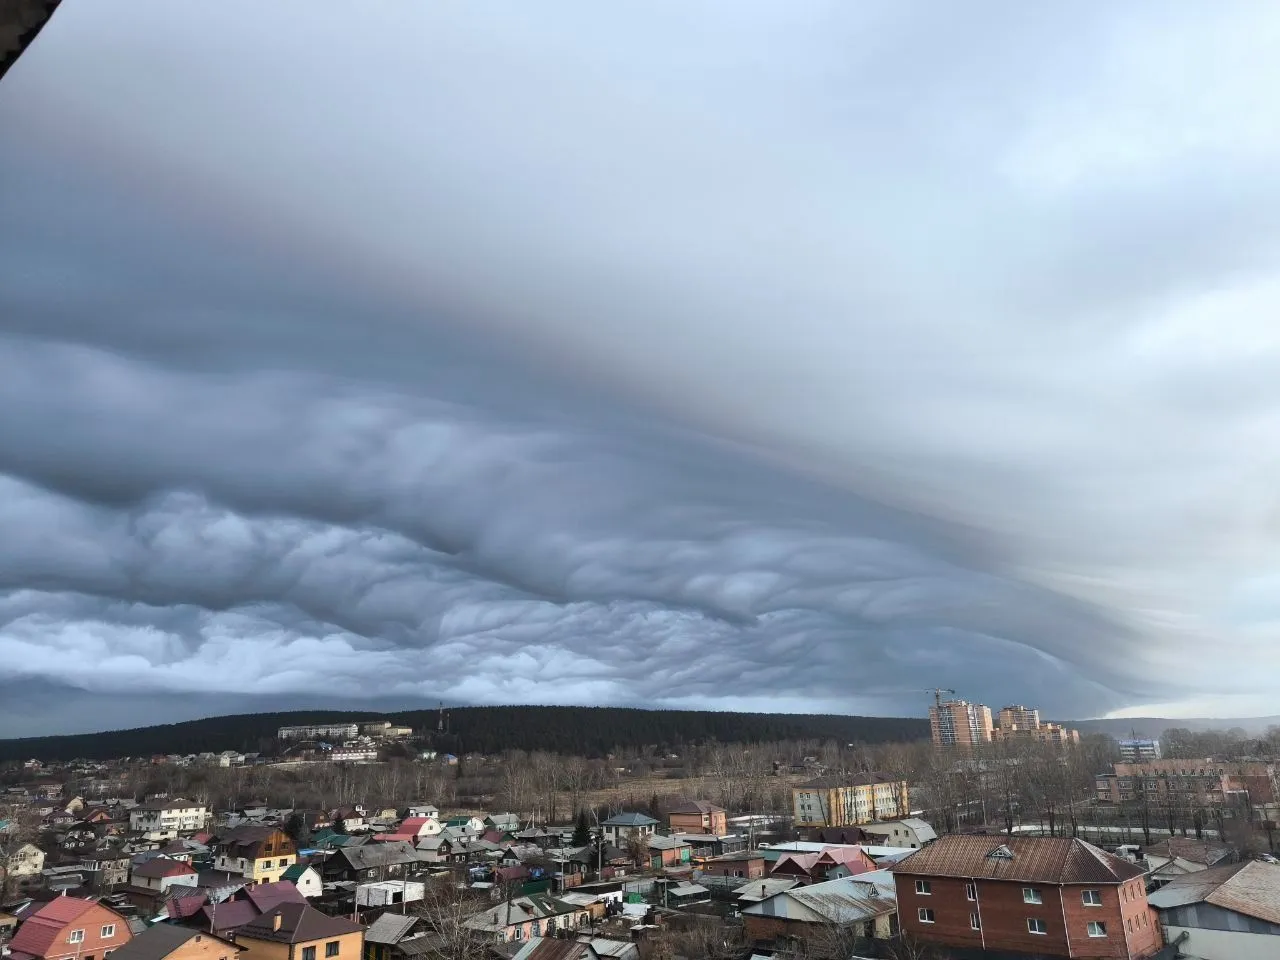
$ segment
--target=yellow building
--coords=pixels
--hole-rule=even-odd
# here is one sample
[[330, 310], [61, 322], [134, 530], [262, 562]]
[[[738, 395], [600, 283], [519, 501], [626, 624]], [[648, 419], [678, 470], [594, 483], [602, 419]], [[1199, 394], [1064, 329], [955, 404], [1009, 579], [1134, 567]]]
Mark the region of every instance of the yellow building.
[[365, 927], [341, 917], [331, 917], [304, 903], [283, 903], [238, 929], [235, 941], [242, 951], [241, 960], [362, 960]]
[[794, 824], [797, 828], [856, 825], [879, 820], [901, 818], [909, 815], [909, 794], [907, 782], [878, 772], [851, 776], [827, 776], [792, 787]]
[[277, 882], [286, 870], [297, 862], [297, 851], [293, 840], [280, 829], [268, 826], [252, 825], [237, 828], [217, 837], [213, 844], [215, 869], [241, 875], [251, 884]]

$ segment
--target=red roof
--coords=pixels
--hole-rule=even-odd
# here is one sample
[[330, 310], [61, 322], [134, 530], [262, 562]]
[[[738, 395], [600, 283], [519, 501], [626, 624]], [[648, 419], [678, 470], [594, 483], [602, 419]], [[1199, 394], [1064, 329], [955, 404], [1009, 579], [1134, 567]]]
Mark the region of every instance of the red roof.
[[170, 877], [196, 874], [198, 871], [188, 863], [184, 861], [175, 860], [165, 857], [156, 857], [136, 866], [132, 870], [133, 876], [155, 879]]
[[255, 906], [260, 913], [266, 913], [282, 903], [307, 903], [306, 899], [291, 881], [279, 881], [271, 883], [261, 884], [244, 888], [237, 896], [243, 895]]
[[1055, 884], [1119, 884], [1143, 875], [1142, 869], [1079, 839], [1043, 837], [975, 835], [971, 836], [951, 835], [941, 837], [928, 846], [912, 853], [887, 868], [896, 874], [1019, 881]]
[[51, 901], [30, 915], [23, 923], [9, 945], [14, 953], [25, 953], [37, 957], [43, 957], [70, 925], [95, 908], [99, 908], [109, 913], [113, 912], [92, 901], [66, 896], [61, 896]]

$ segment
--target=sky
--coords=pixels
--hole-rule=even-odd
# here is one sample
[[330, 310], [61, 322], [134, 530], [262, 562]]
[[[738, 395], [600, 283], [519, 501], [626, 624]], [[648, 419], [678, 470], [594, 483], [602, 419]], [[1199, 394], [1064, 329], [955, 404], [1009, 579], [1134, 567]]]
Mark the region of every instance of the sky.
[[0, 736], [68, 732], [284, 707], [538, 703], [923, 716], [936, 686], [988, 704], [1031, 703], [1055, 718], [1272, 714], [1280, 655], [1280, 376], [1280, 125], [1274, 119], [1280, 10], [1253, 3], [1062, 4], [878, 2], [375, 3], [68, 0], [0, 86], [0, 711]]

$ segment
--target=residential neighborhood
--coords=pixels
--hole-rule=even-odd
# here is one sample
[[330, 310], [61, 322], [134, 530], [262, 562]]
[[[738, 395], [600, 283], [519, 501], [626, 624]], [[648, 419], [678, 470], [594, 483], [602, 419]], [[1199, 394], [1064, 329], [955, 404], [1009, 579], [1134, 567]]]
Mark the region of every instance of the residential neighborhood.
[[[590, 759], [545, 753], [454, 754], [444, 738], [390, 721], [285, 726], [257, 751], [70, 762], [32, 757], [0, 769], [0, 956], [30, 960], [204, 960], [445, 960], [584, 957], [852, 960], [856, 958], [1210, 960], [1280, 956], [1280, 868], [1270, 819], [1280, 784], [1262, 743], [1236, 743], [1217, 757], [1189, 759], [1185, 742], [1147, 760], [1107, 738], [998, 737], [904, 745], [798, 744], [730, 750], [714, 744]], [[365, 737], [378, 744], [376, 760], [336, 761], [317, 744]], [[1034, 708], [1009, 707], [997, 715], [1007, 731], [1045, 728]], [[1161, 753], [1153, 738], [1142, 755]]]

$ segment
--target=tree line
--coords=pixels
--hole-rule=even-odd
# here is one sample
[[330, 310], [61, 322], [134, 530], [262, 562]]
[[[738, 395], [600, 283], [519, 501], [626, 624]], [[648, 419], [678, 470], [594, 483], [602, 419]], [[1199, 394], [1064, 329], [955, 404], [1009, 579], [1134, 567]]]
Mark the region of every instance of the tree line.
[[266, 752], [275, 747], [275, 733], [280, 726], [385, 719], [413, 727], [434, 747], [460, 754], [470, 752], [487, 754], [508, 750], [541, 751], [599, 759], [618, 749], [656, 746], [677, 752], [689, 745], [711, 741], [749, 743], [789, 740], [827, 740], [875, 743], [913, 740], [928, 736], [928, 722], [922, 719], [825, 715], [800, 715], [652, 710], [602, 707], [508, 706], [500, 707], [461, 707], [448, 710], [448, 731], [442, 735], [437, 730], [439, 715], [435, 710], [386, 712], [308, 711], [227, 716], [101, 733], [0, 740], [0, 764], [36, 757], [45, 761], [92, 760], [225, 751]]

